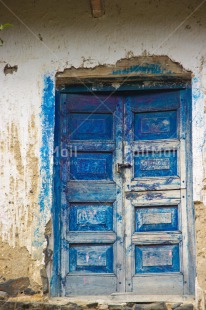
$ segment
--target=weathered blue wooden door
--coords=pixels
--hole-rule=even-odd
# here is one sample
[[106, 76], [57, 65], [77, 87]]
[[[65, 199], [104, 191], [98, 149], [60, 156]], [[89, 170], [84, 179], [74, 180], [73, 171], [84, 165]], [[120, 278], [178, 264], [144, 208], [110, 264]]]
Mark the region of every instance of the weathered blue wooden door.
[[188, 234], [186, 160], [185, 153], [187, 137], [186, 126], [186, 103], [184, 91], [176, 91], [117, 93], [107, 98], [105, 94], [90, 95], [86, 93], [80, 94], [62, 93], [60, 101], [60, 125], [59, 129], [61, 137], [61, 264], [62, 288], [65, 295], [102, 295], [118, 292], [133, 292], [137, 294], [189, 294], [188, 268]]
[[[187, 118], [189, 107], [184, 90], [180, 91], [144, 92], [128, 96], [125, 100], [124, 161], [131, 165], [132, 169], [124, 169], [124, 201], [126, 264], [126, 291], [132, 291], [142, 295], [149, 294], [190, 294], [190, 286], [188, 276], [189, 265], [188, 256], [189, 251], [188, 236], [188, 216], [190, 212], [190, 204], [187, 189], [191, 180], [186, 172], [190, 169], [189, 161], [191, 150], [188, 146], [190, 139], [190, 124]], [[187, 158], [186, 160], [185, 151], [187, 147]]]
[[123, 139], [123, 101], [115, 96], [105, 101], [107, 96], [99, 95], [97, 97], [85, 94], [81, 95], [62, 95], [62, 124], [62, 142], [63, 148], [70, 148], [72, 154], [64, 159], [64, 170], [62, 177], [65, 187], [66, 193], [63, 219], [63, 233], [67, 246], [62, 252], [62, 269], [65, 274], [66, 284], [66, 295], [73, 294], [109, 294], [113, 292], [125, 290], [124, 273], [123, 231], [122, 218], [122, 176], [116, 172], [116, 162], [122, 162], [123, 151], [122, 147]]

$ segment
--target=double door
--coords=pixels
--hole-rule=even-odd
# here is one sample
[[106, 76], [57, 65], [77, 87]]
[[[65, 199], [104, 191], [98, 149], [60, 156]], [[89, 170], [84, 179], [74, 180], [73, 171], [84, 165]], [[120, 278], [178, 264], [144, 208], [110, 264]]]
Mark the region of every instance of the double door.
[[87, 93], [79, 94], [63, 93], [60, 99], [60, 122], [59, 131], [61, 138], [61, 170], [60, 174], [61, 190], [61, 264], [63, 295], [104, 295], [129, 292], [142, 295], [167, 294], [185, 294], [189, 293], [188, 278], [189, 254], [188, 243], [187, 189], [186, 170], [186, 114], [187, 102], [183, 100], [184, 92], [177, 90], [119, 93], [109, 96], [105, 93], [94, 95]]

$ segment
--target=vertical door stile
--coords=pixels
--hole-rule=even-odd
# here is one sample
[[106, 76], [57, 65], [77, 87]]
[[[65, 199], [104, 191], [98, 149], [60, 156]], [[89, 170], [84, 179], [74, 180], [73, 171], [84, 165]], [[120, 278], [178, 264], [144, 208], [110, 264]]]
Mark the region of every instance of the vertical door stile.
[[53, 261], [51, 282], [50, 291], [51, 296], [61, 296], [61, 279], [60, 275], [61, 271], [61, 226], [60, 222], [61, 206], [61, 190], [60, 167], [60, 162], [59, 149], [61, 137], [60, 115], [61, 105], [61, 92], [58, 90], [56, 90], [55, 103], [55, 122], [54, 143], [53, 166], [53, 194], [52, 211], [53, 233], [53, 238], [54, 250], [52, 259]]
[[[132, 234], [134, 230], [134, 212], [133, 207], [130, 200], [126, 199], [127, 192], [131, 191], [132, 168], [126, 168], [123, 173], [124, 181], [124, 190], [123, 194], [124, 200], [125, 225], [125, 239], [126, 261], [126, 281], [125, 279], [126, 285], [126, 291], [131, 293], [133, 289], [132, 284], [132, 277], [134, 273], [134, 245], [132, 245]], [[133, 136], [132, 123], [131, 98], [128, 96], [125, 97], [124, 112], [124, 143], [123, 147], [124, 153], [124, 163], [133, 164], [132, 155], [132, 144]]]
[[185, 90], [180, 91], [180, 171], [181, 187], [180, 192], [181, 190], [181, 213], [182, 237], [183, 235], [182, 242], [182, 256], [181, 267], [184, 277], [184, 293], [185, 295], [189, 294], [189, 270], [188, 265], [189, 267], [188, 238], [188, 230], [187, 207], [188, 203], [187, 199], [186, 182], [187, 178], [186, 173], [186, 130], [187, 130], [186, 126], [186, 122], [187, 108], [186, 106], [187, 102], [185, 94]]
[[59, 147], [59, 153], [60, 159], [61, 173], [60, 178], [61, 176], [61, 218], [60, 222], [61, 228], [61, 241], [62, 239], [61, 246], [61, 295], [64, 296], [65, 294], [66, 267], [69, 262], [69, 254], [68, 256], [69, 248], [66, 242], [67, 226], [63, 223], [67, 223], [68, 211], [69, 213], [68, 207], [68, 203], [66, 195], [67, 184], [68, 180], [68, 172], [70, 168], [69, 154], [68, 149], [69, 136], [68, 123], [68, 115], [66, 110], [65, 99], [65, 95], [62, 95], [61, 98], [60, 120], [61, 135], [61, 139]]
[[115, 128], [114, 133], [116, 136], [116, 157], [114, 163], [114, 173], [116, 185], [116, 214], [114, 217], [114, 229], [116, 230], [117, 238], [115, 249], [115, 258], [114, 262], [117, 275], [117, 292], [125, 292], [125, 257], [124, 234], [124, 223], [125, 219], [123, 207], [123, 203], [122, 190], [123, 190], [122, 177], [121, 173], [117, 172], [117, 165], [123, 161], [123, 115], [124, 111], [123, 102], [120, 96], [117, 101], [117, 105], [114, 117]]
[[192, 124], [193, 120], [192, 115], [192, 92], [191, 85], [187, 85], [187, 86], [184, 92], [184, 96], [186, 108], [186, 122], [185, 126], [186, 130], [186, 139], [185, 143], [187, 152], [186, 161], [186, 186], [187, 190], [186, 194], [187, 206], [187, 221], [188, 225], [187, 230], [188, 246], [187, 250], [189, 259], [188, 272], [188, 282], [187, 286], [189, 289], [189, 294], [194, 294], [195, 288], [195, 284], [196, 270], [195, 265], [196, 267], [195, 234], [195, 216], [194, 212], [193, 193], [193, 164], [192, 141]]
[[185, 184], [186, 176], [186, 167], [185, 162], [186, 158], [185, 147], [185, 141], [184, 137], [182, 140], [180, 137], [180, 166], [181, 186], [180, 192], [181, 198], [181, 206], [180, 204], [181, 210], [181, 226], [182, 240], [181, 244], [182, 252], [181, 269], [184, 276], [184, 294], [187, 295], [189, 294], [189, 287], [188, 276], [189, 278], [188, 269], [189, 264], [188, 247], [188, 230], [187, 209], [187, 203], [186, 188]]

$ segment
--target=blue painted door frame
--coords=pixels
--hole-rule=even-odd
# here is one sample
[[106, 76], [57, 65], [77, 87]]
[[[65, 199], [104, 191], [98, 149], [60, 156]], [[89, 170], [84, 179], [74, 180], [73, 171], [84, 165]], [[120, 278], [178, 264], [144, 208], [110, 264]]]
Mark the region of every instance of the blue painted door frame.
[[[191, 104], [191, 90], [189, 82], [165, 82], [144, 87], [139, 83], [123, 85], [113, 96], [106, 100], [113, 87], [107, 84], [91, 95], [93, 85], [81, 86], [67, 86], [56, 92], [55, 148], [58, 148], [59, 154], [54, 156], [54, 185], [53, 222], [54, 240], [53, 273], [51, 284], [51, 296], [63, 296], [73, 294], [106, 294], [118, 292], [132, 292], [136, 294], [171, 294], [194, 295], [195, 264], [194, 253], [194, 218], [192, 200]], [[117, 173], [116, 167], [117, 163], [125, 163], [132, 166]]]

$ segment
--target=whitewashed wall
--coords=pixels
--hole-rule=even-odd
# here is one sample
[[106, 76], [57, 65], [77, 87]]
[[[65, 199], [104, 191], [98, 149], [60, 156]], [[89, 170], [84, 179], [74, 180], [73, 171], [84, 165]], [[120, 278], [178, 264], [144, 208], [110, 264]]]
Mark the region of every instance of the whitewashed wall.
[[[0, 4], [0, 23], [11, 22], [14, 26], [0, 33], [0, 37], [4, 40], [4, 45], [0, 49], [0, 146], [0, 230], [1, 250], [6, 248], [13, 257], [20, 251], [27, 253], [28, 271], [15, 271], [15, 276], [20, 276], [22, 272], [27, 273], [34, 284], [41, 284], [39, 271], [44, 259], [42, 251], [45, 246], [44, 230], [51, 214], [52, 146], [53, 141], [52, 132], [53, 121], [45, 116], [45, 111], [52, 111], [54, 107], [55, 72], [72, 67], [93, 67], [99, 64], [115, 64], [117, 60], [127, 57], [143, 55], [166, 55], [193, 73], [193, 147], [194, 169], [194, 202], [205, 202], [204, 185], [205, 114], [206, 74], [206, 4], [200, 5], [201, 1], [193, 0], [172, 1], [166, 0], [106, 0], [105, 7], [106, 14], [102, 18], [96, 19], [92, 18], [88, 0], [52, 0], [48, 1], [32, 0], [7, 0], [6, 5]], [[4, 74], [5, 64], [18, 65], [18, 70], [12, 74]], [[6, 271], [0, 267], [0, 273], [4, 273], [7, 279], [14, 276], [14, 272], [12, 268]], [[44, 148], [42, 139], [46, 139], [50, 150]], [[45, 98], [45, 90], [49, 91], [49, 98]]]

